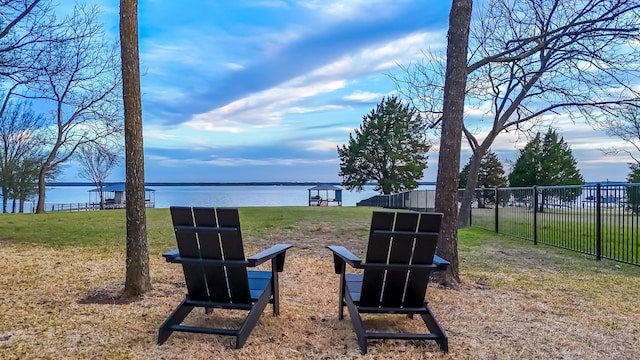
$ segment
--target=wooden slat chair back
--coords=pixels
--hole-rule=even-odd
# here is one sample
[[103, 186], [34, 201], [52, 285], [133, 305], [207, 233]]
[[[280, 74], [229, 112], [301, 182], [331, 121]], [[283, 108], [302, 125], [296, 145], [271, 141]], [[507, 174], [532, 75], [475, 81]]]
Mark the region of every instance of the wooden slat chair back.
[[[245, 259], [238, 209], [233, 208], [170, 207], [178, 249], [162, 254], [168, 262], [178, 263], [182, 265], [187, 291], [185, 298], [159, 328], [158, 344], [163, 344], [174, 331], [192, 332], [232, 336], [236, 336], [236, 349], [243, 346], [267, 304], [272, 303], [274, 316], [279, 314], [279, 288], [278, 273], [283, 271], [286, 252], [292, 245], [286, 244], [279, 244]], [[249, 312], [240, 327], [236, 329], [181, 325], [183, 321], [194, 307], [204, 307], [206, 313], [212, 312], [214, 308], [224, 309], [245, 310]], [[271, 271], [247, 270], [263, 263], [271, 259]]]
[[[182, 257], [200, 258], [213, 260], [244, 261], [245, 257], [238, 213], [237, 209], [225, 208], [198, 208], [172, 207], [171, 211], [179, 252]], [[218, 264], [206, 265], [198, 265], [182, 263], [186, 284], [190, 298], [194, 300], [251, 304], [251, 295], [249, 290], [247, 272], [246, 268], [235, 266], [227, 266]]]
[[[368, 247], [364, 262], [358, 257], [342, 246], [328, 246], [334, 255], [335, 273], [340, 274], [339, 305], [338, 319], [343, 319], [343, 310], [346, 305], [349, 312], [362, 354], [366, 354], [368, 339], [392, 339], [435, 340], [443, 351], [448, 351], [448, 339], [442, 327], [438, 324], [425, 299], [426, 291], [430, 275], [434, 271], [445, 271], [449, 263], [435, 254], [442, 218], [442, 213], [388, 212], [376, 212], [372, 216]], [[419, 314], [429, 331], [428, 333], [384, 332], [367, 331], [361, 317], [363, 313], [396, 314], [406, 314], [413, 319], [413, 314]], [[363, 273], [346, 273], [346, 264], [357, 269], [363, 269]]]
[[[368, 264], [385, 264], [426, 265], [433, 263], [442, 215], [433, 213], [407, 213], [373, 212], [371, 227], [365, 261]], [[365, 269], [360, 300], [360, 306], [373, 307], [419, 307], [423, 305], [430, 270], [425, 269], [404, 269], [400, 270], [384, 269]]]

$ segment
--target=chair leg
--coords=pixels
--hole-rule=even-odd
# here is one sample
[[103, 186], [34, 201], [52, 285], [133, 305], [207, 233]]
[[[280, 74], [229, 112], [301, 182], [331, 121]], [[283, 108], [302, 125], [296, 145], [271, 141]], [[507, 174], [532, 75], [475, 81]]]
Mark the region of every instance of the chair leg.
[[271, 287], [271, 283], [269, 283], [263, 293], [258, 300], [251, 309], [249, 313], [241, 326], [238, 330], [236, 341], [236, 349], [242, 348], [256, 324], [261, 315], [272, 296], [273, 292]]
[[339, 312], [338, 310], [339, 316], [339, 320], [343, 320], [344, 316], [344, 311], [345, 301], [344, 297], [346, 284], [345, 273], [345, 268], [344, 261], [341, 266], [340, 282], [339, 297]]
[[279, 315], [279, 284], [278, 273], [275, 268], [275, 264], [272, 264], [272, 272], [271, 285], [273, 292], [273, 316], [275, 316]]
[[361, 350], [361, 354], [364, 355], [367, 353], [367, 338], [366, 333], [362, 319], [355, 304], [354, 304], [349, 291], [345, 291], [345, 300], [347, 308], [349, 312], [354, 330], [356, 334], [359, 346]]
[[431, 333], [436, 335], [439, 337], [435, 340], [439, 345], [440, 349], [444, 352], [448, 352], [448, 338], [445, 332], [436, 320], [432, 312], [425, 303], [425, 307], [427, 308], [427, 313], [422, 313], [421, 316], [427, 327]]
[[164, 343], [173, 332], [172, 326], [180, 324], [192, 310], [194, 307], [190, 305], [186, 305], [186, 299], [184, 299], [163, 323], [159, 329], [158, 340], [157, 342], [159, 346]]

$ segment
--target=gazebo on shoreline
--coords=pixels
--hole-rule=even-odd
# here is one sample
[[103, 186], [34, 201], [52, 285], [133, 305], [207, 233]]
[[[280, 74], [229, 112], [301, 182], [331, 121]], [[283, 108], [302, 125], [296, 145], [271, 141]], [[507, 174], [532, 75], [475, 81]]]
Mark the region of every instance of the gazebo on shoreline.
[[[115, 184], [102, 187], [102, 192], [104, 196], [104, 209], [124, 208], [126, 203], [125, 192], [125, 183]], [[155, 207], [155, 190], [145, 187], [145, 205], [147, 208], [151, 208]], [[100, 188], [96, 188], [89, 190], [89, 204], [99, 206], [100, 204]]]
[[329, 206], [329, 203], [337, 203], [337, 206], [342, 206], [342, 188], [333, 185], [327, 184], [321, 184], [308, 189], [308, 200], [309, 206]]

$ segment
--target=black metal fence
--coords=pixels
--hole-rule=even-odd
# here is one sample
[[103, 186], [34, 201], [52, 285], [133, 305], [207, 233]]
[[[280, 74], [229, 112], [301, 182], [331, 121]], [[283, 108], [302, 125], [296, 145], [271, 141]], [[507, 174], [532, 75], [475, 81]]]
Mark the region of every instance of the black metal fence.
[[[100, 203], [45, 203], [45, 212], [67, 212], [90, 211], [114, 209], [124, 209], [126, 204], [104, 204], [101, 210]], [[32, 201], [28, 201], [24, 203], [23, 213], [35, 213], [36, 209], [36, 202]], [[155, 208], [155, 202], [150, 201], [146, 201], [145, 206], [147, 208]], [[16, 209], [9, 209], [9, 212], [20, 212]]]
[[358, 206], [374, 206], [386, 208], [401, 209], [409, 209], [419, 211], [427, 211], [435, 209], [435, 190], [414, 190], [397, 194], [385, 195], [377, 195], [361, 201], [356, 204]]
[[640, 266], [640, 184], [592, 184], [594, 185], [514, 188], [477, 189], [473, 207], [470, 214], [470, 223], [475, 226], [531, 241], [535, 244], [540, 243], [567, 249], [595, 256], [598, 259], [604, 258]]
[[[506, 188], [488, 188], [476, 189], [473, 205], [469, 215], [471, 225], [529, 241], [563, 248], [595, 256], [598, 260], [604, 258], [635, 265], [640, 265], [640, 184], [592, 184], [588, 185], [569, 186]], [[435, 190], [414, 190], [406, 193], [390, 195], [380, 195], [358, 202], [358, 206], [378, 206], [388, 208], [420, 210], [430, 210], [435, 208]]]

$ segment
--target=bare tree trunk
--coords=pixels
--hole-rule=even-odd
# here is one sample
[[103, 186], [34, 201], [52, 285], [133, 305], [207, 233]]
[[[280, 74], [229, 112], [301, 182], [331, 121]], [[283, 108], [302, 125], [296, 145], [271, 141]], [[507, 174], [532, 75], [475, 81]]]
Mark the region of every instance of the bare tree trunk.
[[446, 76], [445, 81], [442, 126], [439, 155], [435, 205], [436, 210], [444, 214], [441, 232], [438, 242], [438, 254], [449, 261], [451, 265], [447, 270], [442, 281], [445, 285], [455, 287], [460, 282], [459, 273], [457, 243], [458, 185], [460, 162], [460, 153], [462, 137], [464, 105], [467, 76], [467, 53], [472, 0], [453, 0], [449, 21]]
[[138, 5], [137, 0], [120, 0], [120, 29], [125, 127], [126, 177], [126, 226], [127, 230], [126, 249], [126, 278], [124, 296], [137, 296], [150, 290], [151, 286], [149, 270], [149, 259], [146, 232], [146, 223], [144, 181], [144, 161], [139, 62], [137, 9]]
[[45, 208], [46, 183], [46, 168], [44, 164], [39, 170], [38, 185], [38, 197], [36, 209], [37, 214], [45, 213], [46, 209]]
[[104, 194], [103, 189], [103, 185], [101, 184], [100, 183], [98, 187], [100, 206], [99, 204], [99, 209], [102, 210], [104, 210], [105, 206]]
[[495, 138], [495, 136], [491, 137], [491, 133], [488, 137], [489, 140], [485, 140], [480, 147], [476, 148], [469, 163], [469, 171], [463, 194], [460, 202], [460, 206], [458, 218], [458, 228], [464, 228], [469, 226], [469, 216], [474, 195], [478, 180], [478, 176], [482, 160], [487, 151]]
[[2, 213], [7, 213], [8, 199], [7, 197], [8, 191], [7, 187], [2, 187]]

